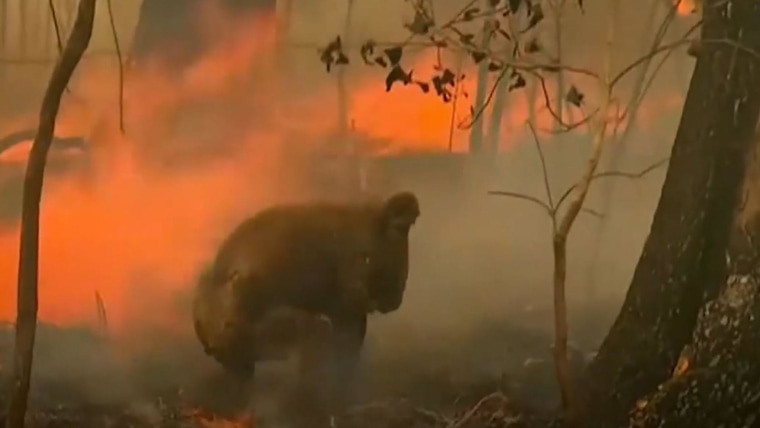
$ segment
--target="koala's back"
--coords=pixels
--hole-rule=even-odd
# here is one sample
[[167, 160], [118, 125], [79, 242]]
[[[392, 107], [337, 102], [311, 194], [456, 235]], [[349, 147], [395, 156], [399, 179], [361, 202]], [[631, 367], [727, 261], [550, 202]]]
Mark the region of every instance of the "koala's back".
[[215, 263], [215, 271], [222, 275], [229, 275], [233, 272], [245, 281], [248, 299], [256, 301], [250, 303], [291, 304], [310, 309], [318, 310], [339, 291], [336, 272], [345, 258], [357, 256], [371, 244], [371, 213], [365, 207], [333, 204], [303, 204], [299, 205], [282, 205], [269, 208], [242, 222], [225, 241], [220, 248]]

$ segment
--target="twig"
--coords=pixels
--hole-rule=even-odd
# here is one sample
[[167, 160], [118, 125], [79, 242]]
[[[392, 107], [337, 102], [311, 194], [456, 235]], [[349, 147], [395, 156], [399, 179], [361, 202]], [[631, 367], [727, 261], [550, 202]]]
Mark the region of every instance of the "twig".
[[[0, 56], [0, 64], [5, 65], [23, 66], [24, 65], [47, 65], [54, 64], [58, 61], [58, 57], [53, 58], [41, 57], [32, 58], [28, 57]], [[83, 60], [98, 57], [109, 57], [114, 55], [114, 52], [110, 50], [93, 50], [95, 51], [90, 51], [83, 55]]]
[[[592, 118], [600, 111], [596, 108], [591, 114], [587, 115], [580, 120], [572, 123], [565, 123], [557, 112], [552, 107], [548, 88], [544, 76], [535, 72], [530, 73], [539, 81], [544, 99], [545, 107], [549, 112], [557, 123], [558, 123], [563, 127], [565, 132], [571, 131], [589, 123]], [[558, 131], [550, 131], [556, 133]]]
[[108, 334], [108, 323], [107, 314], [104, 302], [99, 292], [95, 290], [95, 295], [96, 307], [98, 323], [98, 329], [104, 337]]
[[[555, 213], [555, 206], [553, 200], [547, 168], [544, 154], [542, 149], [541, 144], [535, 129], [531, 122], [527, 122], [527, 125], [533, 137], [534, 143], [539, 156], [542, 170], [542, 174], [543, 182], [545, 186], [546, 195], [548, 200], [548, 204], [551, 209], [551, 213]], [[552, 215], [553, 220], [555, 215]]]
[[[617, 177], [633, 179], [637, 179], [642, 178], [651, 172], [665, 165], [669, 162], [670, 158], [668, 157], [657, 162], [647, 167], [640, 171], [635, 173], [618, 171], [608, 171], [592, 175], [591, 180], [595, 180], [600, 178]], [[579, 184], [572, 186], [565, 191], [560, 198], [557, 204], [559, 207]]]
[[48, 3], [51, 16], [55, 32], [57, 45], [58, 55], [62, 54], [63, 49], [63, 45], [60, 27], [58, 19], [57, 14], [53, 0], [49, 0]]
[[119, 124], [121, 133], [125, 134], [124, 115], [124, 64], [118, 34], [116, 28], [112, 4], [112, 0], [107, 0], [107, 7], [109, 22], [117, 58], [119, 71], [118, 75], [119, 83]]
[[[630, 72], [640, 65], [649, 61], [655, 56], [661, 53], [671, 51], [676, 48], [693, 42], [688, 37], [700, 27], [702, 23], [701, 19], [700, 21], [690, 28], [680, 39], [670, 43], [662, 45], [653, 49], [649, 52], [630, 63], [613, 78], [610, 83], [610, 87], [614, 87], [618, 82]], [[754, 51], [750, 50], [748, 51], [757, 55]], [[712, 42], [718, 42], [717, 40]]]
[[17, 298], [17, 310], [14, 354], [11, 392], [6, 423], [6, 428], [23, 428], [27, 408], [37, 323], [38, 299], [39, 225], [40, 204], [46, 159], [52, 140], [62, 96], [68, 83], [90, 42], [92, 36], [96, 4], [96, 0], [80, 0], [76, 21], [61, 56], [52, 73], [39, 114], [38, 131], [33, 143], [27, 165], [23, 193]]
[[507, 397], [501, 392], [494, 392], [482, 398], [464, 415], [459, 419], [449, 424], [446, 428], [460, 428], [470, 421], [484, 405], [491, 401], [495, 399], [499, 399], [506, 403]]
[[459, 95], [461, 88], [462, 83], [460, 78], [461, 74], [461, 70], [463, 62], [463, 56], [459, 54], [456, 77], [455, 78], [455, 85], [453, 98], [452, 102], [452, 106], [450, 122], [449, 126], [448, 147], [449, 152], [453, 152], [453, 138], [455, 126], [457, 108]]
[[468, 129], [472, 127], [480, 118], [484, 113], [487, 107], [490, 103], [493, 98], [498, 87], [499, 83], [506, 75], [508, 70], [505, 66], [500, 72], [490, 90], [485, 100], [475, 113], [472, 116], [469, 121], [464, 123], [460, 123], [459, 129]]
[[554, 209], [545, 202], [535, 197], [515, 192], [507, 191], [498, 191], [494, 190], [488, 192], [489, 195], [502, 196], [506, 196], [524, 200], [532, 202], [538, 205], [544, 209], [552, 218], [554, 214]]

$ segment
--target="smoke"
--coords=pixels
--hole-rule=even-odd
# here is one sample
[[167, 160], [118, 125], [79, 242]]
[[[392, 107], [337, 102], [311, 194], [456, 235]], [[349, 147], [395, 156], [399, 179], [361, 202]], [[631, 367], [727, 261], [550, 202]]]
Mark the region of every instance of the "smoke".
[[[89, 59], [78, 71], [59, 118], [56, 133], [60, 136], [84, 136], [90, 148], [86, 165], [46, 178], [41, 217], [40, 320], [65, 329], [75, 326], [104, 327], [97, 314], [96, 292], [104, 302], [109, 345], [108, 357], [77, 342], [58, 343], [50, 336], [39, 339], [70, 350], [40, 359], [34, 376], [78, 384], [87, 397], [118, 400], [149, 384], [158, 389], [194, 373], [214, 368], [194, 341], [188, 309], [189, 293], [195, 277], [236, 222], [265, 206], [283, 201], [341, 196], [349, 181], [341, 165], [324, 161], [324, 155], [337, 151], [335, 80], [323, 72], [314, 49], [290, 54], [285, 72], [278, 62], [273, 16], [266, 14], [229, 16], [206, 1], [207, 9], [197, 12], [210, 48], [183, 73], [170, 72], [158, 57], [127, 71], [122, 112], [118, 100], [118, 78], [113, 59]], [[491, 170], [454, 158], [447, 167], [430, 158], [405, 162], [376, 161], [387, 173], [382, 190], [411, 189], [420, 195], [423, 214], [412, 233], [412, 265], [406, 300], [398, 313], [372, 319], [366, 352], [369, 362], [398, 361], [409, 370], [456, 367], [466, 374], [481, 371], [489, 375], [504, 369], [507, 360], [524, 358], [514, 337], [528, 334], [548, 349], [551, 265], [549, 221], [539, 209], [523, 202], [486, 196], [488, 190], [503, 189], [542, 197], [544, 192], [537, 155], [523, 124], [528, 117], [530, 91], [511, 97], [504, 118], [502, 147], [511, 149]], [[570, 284], [573, 336], [593, 345], [612, 318], [624, 292], [644, 240], [663, 177], [661, 171], [618, 188], [607, 236], [598, 243], [591, 239], [597, 219], [582, 216], [570, 239]], [[356, 57], [348, 75], [353, 138], [374, 155], [409, 153], [441, 153], [448, 150], [452, 107], [413, 85], [385, 93], [382, 70], [366, 70]], [[644, 105], [634, 151], [621, 168], [629, 172], [642, 169], [667, 154], [683, 94], [673, 88], [684, 76], [658, 80], [655, 97]], [[406, 36], [399, 20], [402, 3], [359, 2], [355, 14], [355, 36], [391, 40]], [[583, 137], [557, 137], [545, 148], [555, 194], [575, 181], [586, 157], [587, 143]], [[315, 48], [339, 33], [344, 20], [341, 7], [323, 7], [295, 14], [291, 38]], [[15, 295], [19, 230], [16, 224], [0, 229], [0, 319], [12, 321], [16, 314]], [[600, 30], [597, 18], [586, 33], [579, 17], [569, 17], [568, 56], [578, 66], [599, 64], [599, 57], [587, 47], [590, 32]], [[465, 65], [462, 96], [453, 115], [455, 122], [466, 122], [474, 94], [474, 67]], [[420, 79], [433, 72], [438, 59], [435, 51], [410, 51], [404, 60]], [[1, 121], [0, 132], [34, 126], [33, 107]], [[23, 166], [27, 144], [3, 155], [4, 169]], [[597, 315], [583, 317], [589, 307], [584, 301], [592, 284], [597, 284]], [[468, 131], [453, 129], [452, 151], [466, 151]], [[631, 46], [620, 46], [620, 61], [637, 56]], [[539, 128], [550, 128], [552, 117], [544, 110], [539, 116]], [[597, 244], [603, 249], [594, 271], [590, 267]], [[441, 5], [441, 16], [460, 5]], [[599, 203], [593, 188], [588, 206]], [[444, 64], [455, 64], [454, 58], [443, 56]], [[126, 133], [119, 131], [122, 114]], [[129, 376], [134, 369], [144, 376]]]

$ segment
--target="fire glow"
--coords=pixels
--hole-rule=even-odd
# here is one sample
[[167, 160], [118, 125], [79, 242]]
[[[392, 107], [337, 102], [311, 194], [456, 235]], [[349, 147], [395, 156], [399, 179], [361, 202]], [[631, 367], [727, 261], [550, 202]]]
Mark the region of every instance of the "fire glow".
[[[41, 217], [40, 268], [40, 319], [53, 324], [89, 324], [96, 319], [95, 294], [102, 296], [108, 315], [109, 327], [116, 333], [159, 326], [187, 334], [190, 324], [183, 313], [189, 286], [217, 243], [235, 221], [256, 209], [284, 197], [301, 197], [297, 184], [302, 165], [294, 164], [285, 152], [318, 150], [320, 142], [330, 137], [337, 119], [333, 104], [335, 85], [327, 84], [299, 97], [285, 90], [274, 69], [274, 17], [257, 15], [253, 24], [240, 17], [235, 25], [207, 27], [225, 29], [215, 46], [179, 78], [167, 76], [157, 64], [130, 71], [125, 88], [125, 136], [119, 130], [116, 73], [112, 67], [86, 66], [71, 90], [87, 103], [65, 102], [57, 126], [58, 135], [84, 135], [93, 147], [92, 175], [85, 178], [75, 174], [48, 181]], [[466, 121], [474, 94], [473, 69], [466, 69], [457, 109], [411, 84], [386, 94], [382, 79], [375, 76], [357, 77], [350, 94], [350, 114], [357, 137], [386, 142], [373, 155], [448, 151], [452, 116], [456, 123]], [[193, 102], [215, 105], [222, 113], [212, 115], [211, 138], [235, 147], [236, 154], [172, 173], [158, 172], [149, 166], [150, 153], [168, 144], [184, 147], [199, 143], [201, 131], [175, 132], [179, 118]], [[15, 320], [19, 229], [0, 230], [0, 320]], [[504, 115], [501, 147], [511, 147], [523, 134], [523, 125], [530, 115], [527, 95], [512, 96]], [[413, 59], [414, 70], [432, 70], [435, 54], [422, 52]], [[455, 130], [451, 144], [452, 151], [466, 152], [468, 132]], [[286, 116], [276, 100], [285, 99], [300, 109], [296, 118]], [[0, 126], [2, 132], [33, 125], [34, 120], [18, 120]], [[539, 114], [540, 128], [551, 128], [551, 115]], [[26, 158], [17, 151], [4, 160], [21, 162]], [[208, 20], [228, 19], [216, 13], [207, 13]], [[543, 95], [538, 93], [536, 104], [543, 104]], [[259, 85], [251, 82], [252, 70]]]

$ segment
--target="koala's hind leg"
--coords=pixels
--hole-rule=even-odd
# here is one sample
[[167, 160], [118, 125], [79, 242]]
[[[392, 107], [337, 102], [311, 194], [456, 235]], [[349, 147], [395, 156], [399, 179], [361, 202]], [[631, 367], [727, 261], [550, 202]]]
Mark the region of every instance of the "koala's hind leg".
[[330, 415], [328, 398], [330, 384], [328, 368], [332, 335], [332, 327], [329, 319], [309, 312], [287, 307], [283, 307], [272, 311], [263, 319], [258, 330], [257, 339], [261, 360], [282, 360], [295, 352], [298, 362], [298, 378], [295, 386], [283, 404], [283, 413], [290, 424], [299, 428], [320, 428], [329, 426]]
[[361, 352], [366, 334], [367, 322], [366, 313], [352, 317], [344, 317], [332, 319], [333, 327], [331, 343], [330, 373], [332, 377], [331, 392], [331, 406], [334, 412], [341, 412], [352, 403], [351, 401], [356, 395], [357, 378]]

